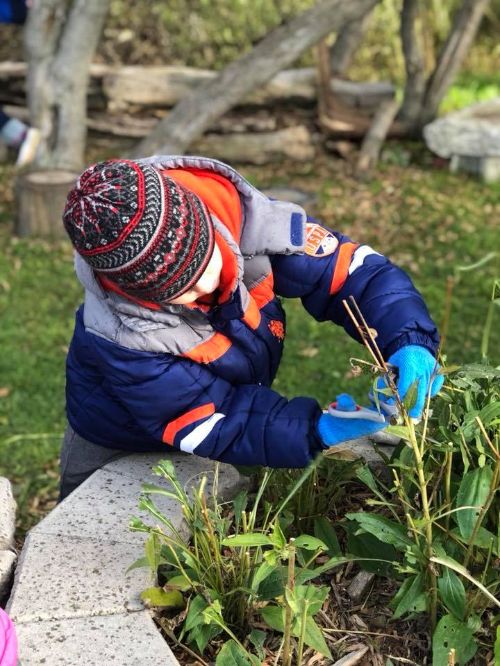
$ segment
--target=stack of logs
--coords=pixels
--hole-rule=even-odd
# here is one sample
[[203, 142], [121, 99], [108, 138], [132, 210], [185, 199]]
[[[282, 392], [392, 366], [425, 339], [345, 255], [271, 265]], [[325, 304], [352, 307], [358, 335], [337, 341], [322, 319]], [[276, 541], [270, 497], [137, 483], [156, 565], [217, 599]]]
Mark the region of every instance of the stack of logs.
[[[223, 117], [198, 141], [189, 149], [192, 153], [207, 154], [232, 163], [264, 164], [283, 160], [308, 161], [314, 157], [315, 145], [319, 139], [317, 129], [317, 73], [315, 68], [295, 68], [280, 72], [264, 87], [256, 91], [238, 107]], [[134, 66], [114, 67], [93, 63], [88, 94], [88, 126], [91, 131], [116, 137], [129, 144], [147, 135], [159, 120], [185, 95], [217, 76], [214, 71], [183, 67]], [[369, 116], [385, 101], [394, 97], [394, 88], [389, 82], [357, 83], [331, 78], [330, 85], [332, 93], [344, 106]], [[27, 119], [25, 91], [26, 64], [17, 62], [2, 62], [0, 66], [0, 103], [7, 112], [22, 119]], [[363, 134], [356, 122], [343, 122], [335, 130], [335, 139], [358, 138]]]

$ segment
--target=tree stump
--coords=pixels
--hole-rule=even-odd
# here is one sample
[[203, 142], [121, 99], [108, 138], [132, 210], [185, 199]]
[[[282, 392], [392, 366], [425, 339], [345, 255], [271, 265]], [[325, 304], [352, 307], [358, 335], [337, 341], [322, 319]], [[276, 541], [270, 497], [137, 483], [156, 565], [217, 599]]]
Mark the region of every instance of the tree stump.
[[64, 170], [45, 170], [22, 173], [17, 178], [15, 187], [17, 214], [15, 232], [18, 236], [33, 236], [61, 238], [66, 236], [62, 220], [62, 213], [65, 205], [67, 194], [76, 181], [78, 174]]

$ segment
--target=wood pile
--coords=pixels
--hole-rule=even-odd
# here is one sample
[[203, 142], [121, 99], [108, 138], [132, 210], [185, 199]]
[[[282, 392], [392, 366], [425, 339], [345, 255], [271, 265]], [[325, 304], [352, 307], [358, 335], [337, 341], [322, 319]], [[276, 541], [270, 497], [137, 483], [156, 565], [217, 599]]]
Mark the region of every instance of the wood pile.
[[[245, 99], [243, 104], [221, 118], [190, 150], [194, 152], [208, 154], [233, 163], [262, 164], [286, 159], [309, 160], [314, 156], [317, 134], [317, 73], [315, 68], [296, 68], [281, 71], [266, 85]], [[135, 140], [145, 137], [179, 100], [218, 76], [215, 71], [184, 67], [112, 66], [93, 64], [90, 69], [87, 126], [93, 132]], [[384, 99], [393, 97], [395, 89], [388, 83], [359, 83], [331, 78], [330, 88], [334, 97], [343, 109], [359, 109], [368, 119]], [[2, 62], [0, 66], [0, 103], [9, 114], [23, 119], [28, 119], [25, 90], [27, 64], [20, 62]]]

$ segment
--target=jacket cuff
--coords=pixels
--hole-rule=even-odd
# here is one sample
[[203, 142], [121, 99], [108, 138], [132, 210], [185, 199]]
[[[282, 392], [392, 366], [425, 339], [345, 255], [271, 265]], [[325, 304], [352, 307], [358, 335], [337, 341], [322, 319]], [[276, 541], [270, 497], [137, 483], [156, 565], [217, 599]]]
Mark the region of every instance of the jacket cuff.
[[417, 331], [413, 331], [404, 334], [394, 340], [386, 346], [383, 352], [384, 359], [387, 360], [397, 351], [403, 347], [410, 345], [417, 345], [425, 348], [436, 358], [439, 342], [425, 333]]

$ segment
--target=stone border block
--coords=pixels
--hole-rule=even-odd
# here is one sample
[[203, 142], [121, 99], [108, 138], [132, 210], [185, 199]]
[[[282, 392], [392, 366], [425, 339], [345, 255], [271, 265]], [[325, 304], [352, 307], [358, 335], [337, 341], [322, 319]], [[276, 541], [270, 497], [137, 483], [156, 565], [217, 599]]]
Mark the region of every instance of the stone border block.
[[143, 554], [136, 545], [95, 539], [85, 539], [53, 534], [36, 533], [28, 535], [16, 573], [13, 590], [7, 609], [13, 620], [19, 623], [121, 613], [125, 610], [139, 611], [144, 608], [138, 594], [152, 582], [147, 569], [136, 569], [125, 575], [127, 567]]
[[118, 666], [177, 666], [178, 662], [156, 627], [148, 612], [143, 611], [134, 613], [124, 613], [107, 616], [90, 617], [27, 623], [16, 625], [19, 647], [19, 659], [22, 666], [74, 666], [78, 665], [99, 666], [114, 664]]

